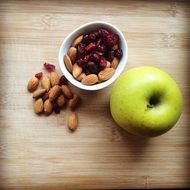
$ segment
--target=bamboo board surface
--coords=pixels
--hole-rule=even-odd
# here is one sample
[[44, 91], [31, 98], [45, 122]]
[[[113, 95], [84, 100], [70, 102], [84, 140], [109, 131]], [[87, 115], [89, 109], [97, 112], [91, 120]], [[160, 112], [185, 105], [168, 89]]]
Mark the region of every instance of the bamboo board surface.
[[[98, 1], [39, 1], [0, 1], [0, 8], [0, 188], [5, 189], [92, 189], [151, 188], [169, 188], [190, 187], [190, 81], [190, 3], [181, 1]], [[144, 65], [156, 66], [168, 72], [180, 86], [184, 99], [184, 107], [182, 115], [175, 127], [165, 135], [148, 140], [138, 138], [128, 134], [118, 127], [113, 121], [109, 112], [109, 97], [112, 86], [96, 92], [86, 92], [72, 87], [73, 90], [81, 95], [83, 102], [78, 112], [79, 118], [79, 127], [75, 133], [70, 133], [66, 128], [68, 111], [63, 111], [58, 115], [54, 114], [48, 117], [43, 116], [39, 117], [34, 114], [32, 110], [33, 103], [31, 96], [26, 89], [28, 79], [35, 73], [40, 70], [45, 61], [53, 63], [58, 67], [58, 50], [63, 39], [73, 30], [80, 25], [95, 20], [101, 20], [109, 22], [117, 26], [123, 33], [127, 40], [129, 48], [129, 56], [126, 69]]]

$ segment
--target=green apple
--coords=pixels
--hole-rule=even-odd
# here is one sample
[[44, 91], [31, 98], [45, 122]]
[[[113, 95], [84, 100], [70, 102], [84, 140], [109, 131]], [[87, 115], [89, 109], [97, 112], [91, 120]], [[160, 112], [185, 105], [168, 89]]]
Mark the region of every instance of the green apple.
[[179, 88], [175, 81], [165, 72], [157, 68], [153, 67], [144, 66], [128, 70], [120, 76], [114, 85], [111, 94], [110, 101], [110, 105], [111, 113], [114, 119], [118, 125], [125, 129], [130, 133], [141, 136], [152, 137], [160, 135], [166, 132], [174, 126], [178, 120], [181, 114], [182, 108], [182, 96]]

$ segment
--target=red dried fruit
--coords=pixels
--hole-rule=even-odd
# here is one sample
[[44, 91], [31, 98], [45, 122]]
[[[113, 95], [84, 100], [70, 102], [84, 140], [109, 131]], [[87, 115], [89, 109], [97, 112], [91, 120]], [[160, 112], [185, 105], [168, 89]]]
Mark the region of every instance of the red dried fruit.
[[121, 59], [121, 58], [123, 54], [122, 49], [119, 49], [115, 51], [115, 56], [120, 59]]
[[109, 35], [109, 31], [103, 28], [100, 28], [102, 29], [98, 29], [100, 30], [98, 31], [100, 35], [100, 36], [104, 37], [108, 35]]
[[114, 45], [119, 43], [119, 36], [116, 34], [111, 34], [107, 35], [104, 39], [104, 43], [105, 41], [106, 46], [111, 47]]
[[114, 50], [110, 50], [112, 51], [109, 51], [107, 56], [107, 60], [111, 62], [113, 59], [114, 58], [115, 54]]
[[80, 59], [76, 61], [77, 64], [84, 69], [86, 66], [87, 61], [86, 63], [83, 59]]
[[44, 64], [44, 68], [49, 72], [51, 72], [55, 70], [55, 65], [51, 64], [45, 62]]
[[99, 70], [97, 65], [93, 62], [88, 62], [87, 65], [88, 70], [93, 74], [97, 74]]
[[92, 59], [97, 63], [101, 62], [100, 61], [100, 55], [98, 53], [94, 53], [93, 55], [92, 53]]
[[97, 54], [101, 56], [104, 54], [101, 52], [96, 51]]
[[41, 72], [37, 73], [35, 75], [36, 78], [41, 79], [41, 78], [43, 75], [43, 73]]
[[92, 61], [92, 57], [90, 53], [88, 56], [87, 54], [84, 58], [84, 60], [87, 64], [87, 62]]
[[79, 43], [77, 48], [78, 52], [78, 53], [83, 54], [84, 54], [85, 50], [85, 44], [81, 43]]
[[89, 36], [87, 35], [85, 35], [82, 41], [82, 43], [86, 44], [90, 43]]
[[105, 58], [103, 57], [102, 56], [99, 64], [100, 71], [101, 70], [102, 70], [106, 68], [107, 64], [107, 62]]
[[67, 84], [67, 80], [65, 76], [63, 75], [62, 75], [59, 81], [59, 85], [63, 85]]
[[85, 54], [80, 54], [78, 51], [76, 61], [75, 62], [80, 59], [84, 59]]
[[95, 41], [96, 39], [96, 34], [94, 33], [90, 33], [89, 36], [89, 40], [91, 41]]
[[84, 71], [86, 75], [89, 75], [91, 72], [86, 68]]
[[104, 53], [106, 52], [106, 46], [103, 44], [97, 46], [97, 51]]
[[96, 49], [96, 44], [95, 43], [91, 43], [85, 47], [85, 49], [87, 52], [92, 51]]

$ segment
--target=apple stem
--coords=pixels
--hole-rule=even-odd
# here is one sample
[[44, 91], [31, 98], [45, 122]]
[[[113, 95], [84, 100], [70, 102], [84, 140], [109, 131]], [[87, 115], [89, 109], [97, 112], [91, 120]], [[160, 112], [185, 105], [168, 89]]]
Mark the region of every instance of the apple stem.
[[155, 106], [151, 104], [148, 104], [147, 107], [149, 108], [153, 108]]

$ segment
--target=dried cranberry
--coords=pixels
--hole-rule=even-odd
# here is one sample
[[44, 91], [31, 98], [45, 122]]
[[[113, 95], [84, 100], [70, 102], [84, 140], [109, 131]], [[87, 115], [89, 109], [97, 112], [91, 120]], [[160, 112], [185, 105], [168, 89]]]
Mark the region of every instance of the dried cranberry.
[[77, 64], [84, 69], [86, 65], [86, 62], [82, 59], [80, 59], [76, 61]]
[[55, 70], [55, 65], [47, 63], [44, 63], [44, 68], [49, 72], [51, 72]]
[[41, 78], [43, 75], [43, 73], [41, 72], [37, 73], [35, 75], [36, 78], [41, 79]]
[[79, 43], [77, 48], [78, 52], [78, 53], [83, 54], [84, 54], [85, 50], [85, 44], [81, 43]]
[[121, 59], [121, 58], [123, 54], [122, 49], [119, 49], [115, 50], [115, 56], [120, 59]]
[[106, 68], [107, 64], [107, 62], [105, 58], [103, 57], [102, 56], [99, 64], [100, 71], [101, 70], [102, 70]]
[[86, 54], [80, 54], [78, 51], [75, 63], [77, 60], [84, 59], [85, 55]]
[[103, 28], [100, 28], [102, 29], [98, 29], [100, 30], [98, 31], [100, 35], [100, 36], [104, 37], [108, 35], [109, 35], [109, 34], [108, 30], [107, 30]]
[[89, 75], [91, 72], [86, 68], [84, 71], [86, 75]]
[[103, 53], [106, 52], [106, 47], [103, 43], [102, 45], [97, 46], [97, 49], [98, 51]]
[[67, 84], [67, 80], [65, 76], [63, 75], [62, 75], [59, 81], [60, 86], [61, 85], [63, 85]]
[[102, 44], [102, 39], [101, 38], [97, 40], [96, 45], [96, 46], [100, 46], [98, 45]]
[[87, 63], [87, 67], [90, 72], [94, 74], [98, 73], [98, 66], [93, 62], [91, 61]]
[[96, 33], [94, 32], [95, 33], [90, 33], [89, 36], [89, 40], [91, 41], [95, 41], [96, 39]]
[[97, 54], [101, 56], [104, 54], [101, 52], [96, 51]]
[[86, 44], [90, 43], [90, 40], [88, 35], [85, 35], [82, 41], [82, 43]]
[[99, 63], [100, 59], [100, 55], [97, 53], [96, 53], [92, 54], [92, 56], [93, 60], [97, 63]]
[[87, 52], [92, 51], [96, 49], [96, 44], [95, 43], [91, 43], [85, 47], [85, 49]]
[[116, 34], [110, 34], [106, 36], [104, 40], [105, 44], [109, 47], [113, 47], [112, 46], [119, 43], [119, 36]]
[[108, 52], [107, 57], [108, 61], [110, 61], [111, 62], [114, 58], [115, 54], [114, 50], [112, 50]]
[[88, 56], [87, 54], [84, 58], [84, 60], [86, 63], [92, 60], [92, 57], [90, 53]]

